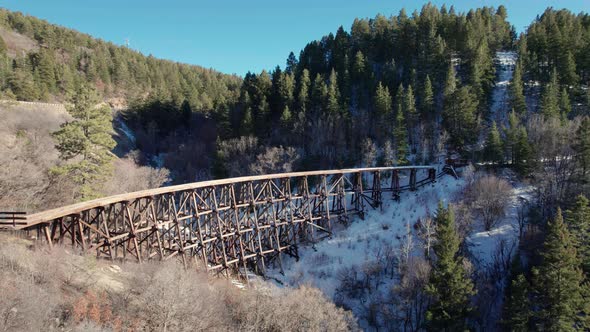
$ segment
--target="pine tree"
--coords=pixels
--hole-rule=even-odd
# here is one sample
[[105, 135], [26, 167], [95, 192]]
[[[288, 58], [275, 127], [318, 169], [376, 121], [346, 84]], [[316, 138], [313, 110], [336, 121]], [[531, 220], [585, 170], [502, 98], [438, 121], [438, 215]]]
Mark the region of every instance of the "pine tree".
[[588, 199], [583, 195], [578, 195], [572, 209], [566, 212], [566, 223], [570, 231], [573, 243], [586, 276], [590, 276], [590, 204]]
[[522, 76], [522, 61], [520, 60], [516, 63], [514, 71], [512, 82], [510, 86], [510, 99], [512, 107], [517, 113], [522, 115], [526, 113], [527, 109], [526, 102], [524, 94]]
[[253, 124], [252, 111], [250, 107], [248, 106], [245, 111], [244, 114], [240, 127], [240, 135], [243, 136], [248, 136], [253, 134], [253, 130], [254, 128]]
[[298, 61], [294, 53], [292, 52], [290, 52], [286, 62], [286, 66], [285, 71], [288, 73], [294, 73], [297, 67], [298, 63]]
[[68, 111], [74, 120], [63, 124], [59, 130], [53, 134], [57, 142], [56, 147], [64, 161], [74, 161], [54, 168], [53, 172], [57, 174], [68, 174], [80, 187], [80, 200], [94, 199], [100, 192], [95, 188], [100, 186], [100, 182], [110, 175], [112, 168], [112, 155], [110, 151], [116, 144], [111, 136], [112, 126], [112, 120], [111, 109], [107, 106], [99, 104], [100, 100], [95, 90], [88, 86], [81, 86], [72, 99], [72, 106]]
[[563, 220], [561, 210], [557, 209], [556, 218], [548, 223], [547, 235], [544, 243], [542, 255], [542, 262], [539, 268], [534, 268], [533, 271], [536, 301], [539, 310], [536, 314], [540, 330], [551, 331], [575, 331], [574, 325], [580, 323], [580, 313], [584, 310], [583, 287], [583, 275], [577, 254], [569, 232]]
[[457, 87], [457, 82], [456, 75], [454, 67], [452, 63], [450, 63], [448, 69], [445, 82], [443, 93], [443, 97], [445, 101], [456, 91]]
[[532, 315], [530, 307], [531, 305], [529, 297], [529, 292], [530, 286], [523, 273], [518, 273], [511, 281], [508, 287], [504, 307], [504, 315], [503, 326], [508, 330], [516, 332], [521, 332], [529, 331], [529, 322]]
[[308, 69], [304, 69], [301, 76], [299, 80], [299, 90], [297, 98], [298, 110], [299, 112], [304, 114], [306, 113], [309, 101], [309, 94], [311, 83]]
[[354, 79], [359, 81], [359, 83], [363, 83], [364, 79], [366, 79], [366, 75], [367, 67], [366, 59], [362, 52], [360, 50], [356, 52], [353, 68], [353, 77]]
[[503, 305], [502, 310], [502, 327], [507, 330], [521, 332], [527, 331], [533, 314], [530, 298], [531, 286], [524, 274], [521, 263], [520, 253], [516, 252], [512, 257], [512, 263], [510, 269], [510, 277], [505, 288]]
[[239, 121], [238, 127], [236, 129], [237, 133], [241, 136], [249, 136], [253, 134], [253, 124], [252, 107], [250, 95], [246, 88], [243, 88], [242, 91], [239, 102], [241, 106], [242, 110], [241, 117]]
[[449, 134], [451, 142], [455, 148], [462, 149], [467, 145], [473, 143], [477, 136], [477, 123], [476, 114], [478, 103], [476, 97], [471, 91], [469, 87], [465, 86], [457, 90], [445, 100], [443, 112], [443, 125]]
[[5, 42], [3, 38], [0, 35], [0, 55], [2, 55], [6, 54], [7, 50], [7, 47]]
[[388, 137], [391, 131], [391, 125], [393, 121], [391, 114], [392, 114], [392, 102], [390, 93], [388, 88], [383, 86], [379, 81], [375, 94], [374, 99], [376, 115], [375, 120], [377, 124], [376, 126], [378, 129], [377, 137], [382, 139]]
[[434, 96], [432, 84], [428, 74], [425, 79], [423, 91], [422, 105], [421, 110], [422, 115], [422, 119], [429, 120], [434, 118]]
[[268, 122], [270, 113], [270, 106], [267, 100], [266, 96], [262, 96], [262, 97], [258, 105], [256, 114], [255, 119], [255, 131], [257, 137], [267, 137], [270, 132], [270, 126]]
[[397, 115], [397, 112], [404, 112], [403, 108], [405, 91], [403, 84], [400, 83], [400, 85], [398, 87], [395, 98], [395, 103], [396, 107], [394, 111], [395, 111]]
[[581, 176], [583, 181], [587, 181], [587, 176], [589, 172], [590, 166], [590, 118], [585, 117], [582, 121], [576, 133], [575, 140], [573, 146], [573, 148], [576, 154], [575, 157], [578, 164], [581, 168], [582, 172]]
[[332, 69], [329, 79], [328, 91], [327, 98], [327, 110], [329, 114], [338, 114], [340, 111], [340, 107], [339, 100], [340, 96], [338, 88], [338, 84], [337, 75], [334, 69]]
[[397, 164], [400, 165], [406, 164], [408, 161], [408, 146], [407, 131], [406, 122], [402, 111], [401, 110], [402, 107], [401, 104], [397, 106], [400, 111], [397, 111], [394, 132], [393, 134], [395, 143], [395, 148], [397, 160]]
[[417, 125], [418, 120], [418, 116], [415, 104], [415, 98], [412, 87], [413, 86], [409, 85], [404, 95], [403, 102], [403, 109], [404, 113], [407, 123], [407, 128], [409, 132], [408, 139], [409, 137], [409, 142], [410, 146], [414, 147], [416, 143], [415, 141], [414, 132]]
[[288, 106], [286, 106], [281, 115], [280, 119], [280, 123], [283, 129], [284, 130], [288, 132], [289, 130], [290, 132], [292, 117], [292, 115], [290, 111]]
[[313, 82], [313, 85], [311, 93], [311, 99], [310, 104], [314, 108], [319, 112], [325, 110], [327, 103], [328, 88], [323, 78], [320, 74], [316, 74], [316, 76]]
[[503, 162], [503, 149], [500, 134], [496, 125], [495, 121], [494, 121], [486, 139], [484, 153], [486, 160], [491, 161], [495, 163], [502, 164]]
[[503, 146], [504, 146], [506, 154], [509, 158], [510, 163], [515, 164], [515, 160], [516, 148], [520, 123], [519, 119], [514, 110], [512, 110], [509, 115], [508, 120], [509, 126], [504, 129], [505, 137]]
[[472, 310], [469, 303], [471, 296], [475, 294], [472, 282], [464, 268], [462, 257], [458, 255], [460, 240], [456, 230], [454, 214], [450, 206], [446, 210], [440, 202], [435, 219], [436, 229], [436, 242], [433, 248], [436, 257], [426, 291], [432, 300], [426, 313], [427, 329], [433, 331], [460, 331], [465, 329], [466, 321]]
[[546, 85], [542, 95], [541, 106], [541, 110], [546, 119], [553, 118], [558, 118], [560, 114], [559, 103], [559, 92], [557, 72], [554, 67], [551, 77], [550, 82]]
[[474, 51], [476, 52], [470, 62], [470, 70], [469, 81], [472, 87], [472, 91], [480, 102], [480, 106], [484, 107], [487, 103], [487, 97], [493, 85], [495, 71], [489, 50], [487, 41], [484, 37]]
[[191, 106], [188, 100], [185, 99], [182, 103], [180, 108], [182, 123], [186, 126], [184, 127], [189, 128], [191, 124], [192, 110]]
[[563, 88], [561, 94], [560, 92], [559, 100], [559, 104], [560, 114], [562, 119], [566, 120], [571, 111], [571, 104], [570, 100], [569, 95], [566, 88]]
[[392, 109], [392, 103], [391, 96], [389, 90], [386, 86], [383, 86], [381, 82], [379, 82], [376, 90], [374, 98], [375, 102], [375, 109], [379, 119], [386, 120], [390, 116]]
[[514, 166], [519, 173], [523, 174], [527, 174], [532, 166], [532, 149], [530, 144], [528, 141], [528, 134], [524, 126], [520, 126], [518, 129], [513, 154], [514, 152]]
[[579, 78], [576, 72], [576, 63], [572, 54], [569, 50], [561, 53], [560, 62], [560, 67], [559, 74], [560, 72], [561, 83], [568, 86], [577, 86]]
[[284, 72], [280, 77], [280, 83], [278, 88], [279, 102], [279, 106], [284, 109], [286, 107], [292, 107], [294, 102], [295, 86], [295, 78], [292, 73]]

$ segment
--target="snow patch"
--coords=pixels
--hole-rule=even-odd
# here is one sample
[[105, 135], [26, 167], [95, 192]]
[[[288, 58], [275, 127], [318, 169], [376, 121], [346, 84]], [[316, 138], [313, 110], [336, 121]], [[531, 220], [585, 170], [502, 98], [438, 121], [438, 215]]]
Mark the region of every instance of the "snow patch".
[[136, 137], [132, 130], [128, 127], [124, 120], [123, 120], [119, 114], [117, 114], [114, 118], [114, 120], [116, 128], [122, 132], [128, 140], [130, 142], [135, 146], [136, 144]]
[[513, 189], [510, 198], [505, 217], [499, 222], [489, 231], [483, 230], [483, 223], [475, 221], [474, 226], [478, 227], [465, 239], [476, 262], [481, 268], [486, 267], [492, 264], [494, 256], [502, 242], [509, 248], [517, 249], [519, 238], [518, 210], [523, 204], [522, 200], [531, 201], [534, 187], [527, 185], [523, 185], [517, 184]]
[[507, 121], [507, 115], [509, 108], [509, 95], [508, 88], [512, 79], [515, 65], [517, 60], [517, 56], [516, 52], [508, 51], [503, 51], [501, 52], [497, 52], [494, 61], [496, 68], [497, 75], [494, 89], [492, 93], [492, 104], [490, 110], [491, 118], [496, 121], [499, 125]]

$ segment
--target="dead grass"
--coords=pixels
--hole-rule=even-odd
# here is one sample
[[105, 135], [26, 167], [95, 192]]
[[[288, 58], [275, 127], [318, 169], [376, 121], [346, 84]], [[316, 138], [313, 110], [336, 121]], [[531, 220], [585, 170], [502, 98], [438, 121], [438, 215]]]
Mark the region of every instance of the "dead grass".
[[279, 289], [262, 281], [255, 288], [239, 289], [226, 280], [213, 280], [194, 268], [186, 270], [178, 262], [172, 261], [161, 263], [155, 262], [138, 265], [134, 263], [114, 263], [72, 253], [67, 247], [56, 247], [49, 254], [44, 247], [36, 248], [32, 243], [0, 234], [0, 307], [0, 331], [204, 331], [338, 331], [357, 330], [356, 321], [350, 312], [337, 307], [318, 290], [305, 286], [295, 289]]

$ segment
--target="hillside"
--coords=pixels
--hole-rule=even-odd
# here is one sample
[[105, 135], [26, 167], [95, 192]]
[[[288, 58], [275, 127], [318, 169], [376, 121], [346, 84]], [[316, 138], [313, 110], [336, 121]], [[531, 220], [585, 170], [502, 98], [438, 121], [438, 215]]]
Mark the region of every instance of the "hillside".
[[[0, 131], [0, 162], [3, 166], [0, 170], [0, 210], [33, 212], [73, 203], [77, 192], [76, 185], [69, 176], [55, 174], [54, 168], [63, 163], [55, 146], [56, 142], [52, 134], [56, 131], [67, 121], [73, 121], [63, 104], [52, 104], [33, 102], [0, 101], [0, 117], [3, 121]], [[109, 195], [161, 186], [169, 180], [168, 171], [139, 165], [133, 155], [119, 155], [113, 159], [113, 171], [101, 186], [103, 195]], [[117, 150], [129, 152], [127, 138], [121, 133], [111, 132], [117, 143]]]
[[279, 289], [261, 280], [248, 289], [225, 280], [210, 281], [204, 271], [184, 270], [178, 262], [150, 263], [141, 265], [99, 261], [95, 257], [76, 254], [65, 248], [54, 248], [50, 254], [43, 248], [35, 248], [34, 242], [2, 235], [0, 239], [0, 285], [3, 295], [0, 301], [1, 328], [6, 331], [188, 331], [202, 330], [219, 331], [236, 330], [249, 331], [256, 330], [279, 331], [324, 330], [332, 331], [357, 329], [355, 320], [350, 313], [338, 308], [324, 297], [318, 290], [304, 286], [294, 290]]
[[7, 97], [28, 101], [65, 101], [79, 84], [86, 83], [93, 85], [106, 97], [123, 97], [129, 100], [156, 93], [160, 98], [170, 98], [179, 104], [186, 100], [196, 112], [210, 112], [237, 98], [241, 80], [238, 76], [225, 75], [210, 69], [163, 60], [144, 55], [134, 50], [97, 39], [85, 34], [16, 12], [0, 9], [0, 91]]

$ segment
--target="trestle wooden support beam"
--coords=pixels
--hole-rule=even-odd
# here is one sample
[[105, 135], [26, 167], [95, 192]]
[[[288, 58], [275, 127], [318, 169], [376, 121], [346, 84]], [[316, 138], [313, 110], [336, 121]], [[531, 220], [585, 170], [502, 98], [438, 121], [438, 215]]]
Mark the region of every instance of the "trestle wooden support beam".
[[263, 273], [270, 263], [282, 268], [282, 257], [286, 255], [298, 258], [298, 246], [302, 243], [312, 243], [332, 234], [334, 223], [348, 221], [352, 214], [363, 216], [367, 205], [377, 209], [382, 206], [385, 193], [391, 192], [391, 198], [398, 199], [403, 190], [413, 190], [437, 180], [435, 167], [418, 166], [413, 167], [392, 167], [289, 173], [227, 179], [161, 188], [104, 198], [30, 215], [13, 229], [38, 229], [49, 246], [66, 242], [86, 252], [95, 252], [97, 256], [113, 260], [132, 259], [140, 262], [152, 259], [164, 260], [178, 258], [185, 264], [198, 261], [209, 270], [219, 273], [245, 273], [250, 268]]

